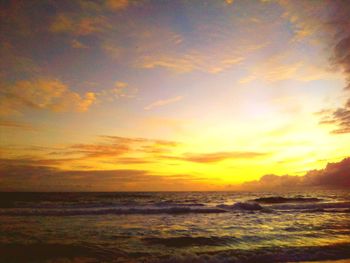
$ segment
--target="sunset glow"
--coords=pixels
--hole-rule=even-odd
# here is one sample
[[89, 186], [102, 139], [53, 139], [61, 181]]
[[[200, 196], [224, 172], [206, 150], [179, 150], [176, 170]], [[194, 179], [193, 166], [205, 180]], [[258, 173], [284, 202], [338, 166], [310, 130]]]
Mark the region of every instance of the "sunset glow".
[[256, 180], [267, 174], [302, 176], [311, 170], [325, 168], [328, 163], [338, 162], [350, 155], [350, 105], [348, 84], [350, 67], [349, 56], [349, 5], [340, 1], [296, 1], [280, 0], [242, 1], [131, 1], [125, 0], [77, 1], [9, 1], [0, 8], [1, 29], [0, 114], [1, 161], [0, 190], [51, 191], [130, 191], [226, 190], [240, 188], [240, 184]]

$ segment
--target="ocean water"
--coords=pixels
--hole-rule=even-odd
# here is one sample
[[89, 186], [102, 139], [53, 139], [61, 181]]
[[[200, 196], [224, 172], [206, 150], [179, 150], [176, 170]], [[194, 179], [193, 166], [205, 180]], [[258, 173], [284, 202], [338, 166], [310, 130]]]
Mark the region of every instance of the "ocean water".
[[285, 262], [318, 261], [341, 259], [350, 259], [350, 191], [323, 191], [309, 192], [203, 192], [105, 193], [0, 193], [0, 262]]

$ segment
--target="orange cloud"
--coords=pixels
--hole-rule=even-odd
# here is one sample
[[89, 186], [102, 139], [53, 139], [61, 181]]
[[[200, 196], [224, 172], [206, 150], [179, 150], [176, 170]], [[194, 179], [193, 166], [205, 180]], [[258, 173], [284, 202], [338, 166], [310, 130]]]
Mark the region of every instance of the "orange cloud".
[[108, 144], [104, 145], [94, 144], [77, 144], [70, 147], [71, 151], [67, 152], [70, 154], [75, 153], [83, 154], [85, 158], [86, 157], [115, 157], [126, 153], [130, 151], [130, 147], [128, 145], [122, 144]]
[[106, 6], [111, 9], [114, 10], [121, 10], [127, 8], [130, 3], [130, 1], [128, 0], [107, 0], [106, 2]]
[[[49, 152], [48, 155], [65, 156], [80, 155], [80, 160], [84, 160], [86, 158], [118, 158], [121, 156], [129, 154], [142, 154], [146, 159], [148, 154], [154, 154], [165, 153], [169, 151], [173, 148], [178, 146], [180, 143], [173, 141], [160, 140], [141, 138], [133, 138], [114, 136], [100, 136], [103, 140], [102, 142], [91, 144], [78, 144], [70, 145], [66, 147]], [[123, 157], [126, 164], [127, 157]], [[112, 159], [114, 161], [120, 159]]]
[[2, 115], [10, 115], [22, 113], [26, 108], [37, 109], [44, 109], [56, 112], [66, 112], [70, 111], [81, 112], [86, 112], [95, 100], [95, 94], [91, 92], [86, 92], [83, 98], [77, 93], [70, 90], [68, 86], [56, 79], [49, 79], [41, 78], [34, 80], [26, 80], [18, 81], [11, 86], [4, 86], [0, 96], [0, 110]]
[[228, 59], [222, 58], [223, 59], [212, 58], [205, 54], [201, 54], [197, 52], [187, 54], [183, 55], [177, 54], [165, 54], [161, 55], [156, 54], [152, 56], [143, 56], [138, 60], [137, 66], [142, 68], [149, 69], [160, 67], [169, 69], [178, 72], [183, 73], [190, 72], [196, 70], [215, 74], [223, 71], [233, 66], [242, 62], [245, 58], [238, 56], [232, 59]]
[[223, 161], [229, 159], [246, 159], [257, 158], [266, 155], [266, 153], [254, 152], [241, 152], [237, 151], [239, 152], [224, 152], [202, 153], [188, 153], [186, 154], [182, 157], [169, 157], [171, 158], [186, 161], [200, 163], [210, 163]]
[[17, 128], [25, 130], [35, 130], [35, 128], [32, 124], [28, 123], [15, 121], [11, 120], [0, 120], [0, 126], [6, 128]]
[[62, 13], [56, 16], [50, 27], [50, 31], [54, 33], [69, 33], [80, 36], [85, 36], [94, 33], [103, 31], [109, 25], [107, 19], [102, 16], [88, 16], [82, 17], [78, 15], [75, 16]]
[[100, 91], [102, 92], [97, 93], [98, 98], [102, 100], [111, 101], [116, 100], [114, 99], [129, 98], [134, 98], [138, 92], [138, 89], [134, 87], [130, 87], [128, 83], [120, 81], [117, 81], [111, 89], [107, 89]]
[[315, 37], [320, 31], [324, 25], [324, 16], [328, 11], [329, 7], [325, 3], [321, 4], [319, 2], [307, 1], [300, 1], [300, 3], [296, 3], [295, 1], [277, 0], [276, 1], [280, 6], [286, 10], [282, 16], [290, 22], [294, 35], [293, 41], [301, 41], [311, 37]]

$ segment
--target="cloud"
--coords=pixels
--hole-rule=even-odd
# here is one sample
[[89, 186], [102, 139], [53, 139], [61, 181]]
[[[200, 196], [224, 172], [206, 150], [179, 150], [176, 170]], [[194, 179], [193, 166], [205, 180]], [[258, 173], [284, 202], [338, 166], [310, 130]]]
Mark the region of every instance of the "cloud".
[[328, 163], [324, 169], [309, 171], [304, 176], [300, 176], [286, 175], [280, 176], [271, 174], [269, 175], [265, 175], [256, 181], [247, 182], [242, 184], [239, 188], [248, 190], [289, 189], [304, 187], [303, 188], [313, 187], [336, 188], [350, 188], [350, 158], [346, 158], [341, 161], [336, 163]]
[[130, 1], [128, 0], [107, 0], [106, 2], [106, 6], [111, 9], [114, 10], [122, 10], [128, 7], [130, 3]]
[[152, 56], [141, 56], [136, 66], [147, 69], [159, 68], [157, 67], [169, 69], [181, 73], [185, 73], [197, 70], [214, 74], [219, 73], [237, 64], [241, 63], [245, 59], [241, 56], [237, 56], [233, 58], [228, 59], [224, 58], [219, 59], [210, 57], [208, 54], [193, 52], [194, 53], [182, 54], [155, 54]]
[[340, 70], [344, 75], [347, 82], [344, 92], [345, 102], [343, 106], [333, 110], [327, 109], [321, 114], [321, 124], [331, 124], [334, 128], [332, 132], [335, 134], [350, 133], [350, 15], [350, 4], [346, 1], [336, 0], [334, 1], [324, 1], [320, 2], [306, 1], [302, 2], [296, 1], [278, 1], [286, 10], [285, 17], [289, 19], [295, 27], [296, 37], [299, 40], [311, 35], [315, 36], [327, 46], [327, 50], [331, 51], [330, 57], [330, 62], [334, 69]]
[[19, 129], [24, 130], [31, 131], [36, 129], [32, 124], [24, 122], [20, 122], [12, 120], [1, 120], [0, 118], [0, 126], [4, 128], [15, 129]]
[[121, 58], [122, 55], [125, 50], [121, 47], [110, 41], [104, 41], [101, 45], [101, 49], [109, 56], [114, 59], [118, 59]]
[[24, 163], [20, 160], [13, 159], [10, 163], [8, 160], [0, 162], [0, 190], [10, 190], [14, 189], [19, 190], [44, 191], [53, 191], [58, 190], [68, 191], [87, 190], [91, 191], [96, 190], [121, 190], [129, 183], [141, 182], [150, 179], [146, 172], [142, 170], [130, 170], [126, 169], [116, 170], [92, 170], [88, 171], [84, 170], [63, 170], [47, 165], [38, 165], [36, 161], [28, 162]]
[[[135, 33], [130, 36], [137, 47], [134, 65], [139, 68], [150, 69], [165, 69], [173, 72], [182, 73], [189, 73], [195, 71], [216, 74], [223, 72], [243, 63], [249, 55], [266, 46], [265, 42], [256, 43], [254, 39], [249, 40], [238, 37], [235, 30], [232, 30], [232, 21], [229, 16], [224, 16], [213, 24], [212, 21], [205, 21], [199, 22], [196, 17], [197, 15], [190, 16], [184, 11], [184, 20], [187, 25], [188, 29], [183, 31], [176, 30], [175, 24], [170, 27], [148, 24], [142, 27], [134, 29]], [[195, 44], [190, 45], [189, 41], [196, 39]], [[226, 8], [226, 5], [218, 5], [217, 8]], [[208, 39], [215, 39], [215, 41], [208, 41]]]
[[218, 162], [230, 159], [248, 159], [257, 158], [266, 155], [266, 153], [256, 152], [232, 151], [234, 152], [224, 152], [202, 153], [187, 153], [183, 155], [185, 156], [179, 157], [168, 157], [171, 158], [186, 161], [200, 163], [209, 163]]
[[120, 81], [116, 81], [113, 87], [109, 89], [102, 90], [102, 91], [97, 93], [97, 97], [102, 100], [109, 101], [113, 101], [117, 99], [125, 98], [132, 99], [130, 98], [135, 98], [138, 92], [138, 89], [134, 87], [129, 86], [129, 84], [125, 82]]
[[86, 92], [83, 98], [77, 93], [70, 90], [68, 86], [56, 79], [42, 78], [38, 79], [30, 80], [23, 80], [15, 82], [13, 85], [3, 85], [2, 89], [0, 92], [0, 109], [1, 115], [10, 115], [22, 113], [27, 109], [44, 109], [56, 112], [86, 112], [95, 100], [95, 94], [91, 92]]
[[[343, 52], [348, 52], [347, 57], [342, 60], [337, 56], [335, 57], [339, 60], [335, 60], [335, 63], [337, 63], [343, 67], [348, 80], [347, 86], [344, 92], [347, 99], [345, 103], [342, 107], [332, 110], [329, 114], [329, 110], [325, 110], [323, 115], [321, 115], [321, 119], [320, 124], [330, 124], [336, 128], [332, 130], [332, 133], [337, 134], [341, 134], [350, 133], [350, 54], [349, 49], [350, 51], [350, 33], [349, 38], [344, 41], [348, 42], [343, 48], [348, 50]], [[342, 44], [341, 42], [338, 44]]]
[[89, 47], [78, 40], [75, 39], [71, 41], [71, 45], [73, 48], [80, 49], [84, 49]]
[[242, 84], [246, 84], [256, 80], [263, 81], [270, 83], [286, 80], [295, 80], [305, 82], [316, 80], [325, 79], [330, 79], [335, 78], [334, 73], [330, 72], [326, 67], [318, 66], [317, 67], [301, 59], [296, 59], [292, 61], [289, 61], [288, 57], [291, 51], [279, 53], [264, 60], [249, 68], [249, 74], [238, 81]]
[[[125, 155], [129, 154], [133, 155], [138, 154], [137, 159], [143, 159], [147, 163], [150, 157], [154, 157], [155, 154], [163, 154], [168, 152], [179, 145], [179, 142], [142, 138], [134, 138], [114, 136], [100, 136], [102, 141], [90, 144], [77, 144], [69, 145], [63, 148], [46, 153], [49, 155], [56, 156], [73, 156], [80, 160], [88, 160], [92, 158], [104, 159], [105, 161], [117, 163], [119, 159], [121, 164], [126, 164], [129, 157]], [[136, 158], [134, 155], [132, 158]]]
[[109, 24], [107, 20], [104, 16], [97, 16], [99, 15], [92, 16], [83, 16], [76, 14], [76, 15], [61, 13], [56, 16], [50, 26], [50, 31], [53, 33], [69, 33], [78, 36], [86, 36], [95, 33], [101, 32], [105, 29], [108, 28]]
[[184, 97], [180, 96], [178, 96], [171, 98], [162, 100], [158, 100], [144, 107], [145, 110], [150, 110], [154, 108], [156, 108], [170, 104], [180, 101]]
[[208, 185], [206, 178], [199, 178], [187, 175], [178, 174], [163, 176], [154, 174], [147, 170], [127, 169], [99, 170], [64, 170], [51, 166], [46, 162], [44, 166], [42, 160], [0, 159], [0, 190], [3, 191], [147, 191], [178, 190], [180, 188], [184, 190], [194, 189], [194, 185], [198, 189], [207, 189]]
[[70, 154], [81, 154], [85, 157], [113, 157], [121, 155], [126, 153], [130, 151], [130, 149], [128, 145], [118, 144], [108, 144], [104, 145], [92, 144], [76, 144], [71, 146], [70, 147], [70, 151], [67, 152]]
[[325, 19], [327, 16], [331, 7], [328, 1], [304, 1], [282, 0], [274, 1], [281, 5], [284, 9], [283, 17], [289, 21], [292, 30], [294, 34], [293, 41], [298, 41], [311, 40], [309, 39], [321, 35], [325, 25]]

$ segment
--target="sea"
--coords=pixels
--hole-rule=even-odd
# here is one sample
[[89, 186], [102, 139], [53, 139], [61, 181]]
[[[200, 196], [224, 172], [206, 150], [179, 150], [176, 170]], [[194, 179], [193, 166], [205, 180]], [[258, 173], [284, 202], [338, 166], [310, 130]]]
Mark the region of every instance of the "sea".
[[0, 193], [0, 262], [173, 262], [319, 262], [333, 260], [341, 262], [350, 262], [350, 190], [307, 190], [309, 191], [273, 192], [116, 192], [22, 193]]

